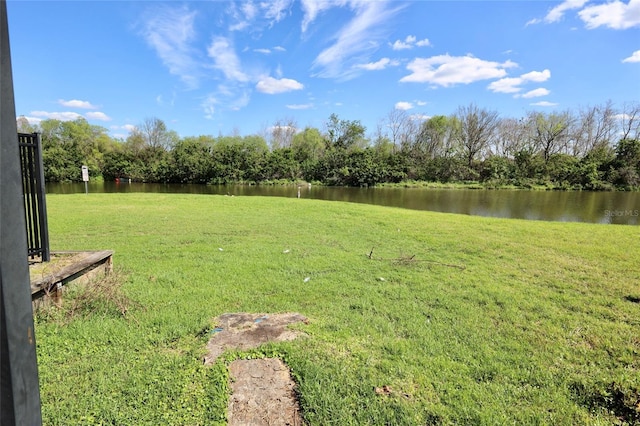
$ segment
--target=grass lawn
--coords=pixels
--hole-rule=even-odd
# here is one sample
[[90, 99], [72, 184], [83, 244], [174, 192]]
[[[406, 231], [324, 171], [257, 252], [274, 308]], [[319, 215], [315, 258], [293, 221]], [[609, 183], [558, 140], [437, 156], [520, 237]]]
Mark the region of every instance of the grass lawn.
[[[108, 296], [70, 317], [63, 310], [36, 313], [36, 333], [44, 422], [48, 425], [93, 424], [134, 425], [224, 425], [229, 388], [226, 364], [239, 357], [279, 356], [289, 365], [298, 384], [300, 404], [307, 423], [316, 425], [521, 424], [579, 425], [639, 424], [640, 411], [640, 227], [494, 219], [306, 199], [157, 194], [48, 195], [47, 201], [52, 251], [115, 249], [114, 264], [129, 306], [125, 316]], [[227, 354], [213, 366], [203, 366], [204, 348], [215, 317], [226, 312], [298, 312], [310, 318], [310, 324], [299, 326], [309, 337], [248, 352]], [[374, 392], [388, 385], [388, 395]]]

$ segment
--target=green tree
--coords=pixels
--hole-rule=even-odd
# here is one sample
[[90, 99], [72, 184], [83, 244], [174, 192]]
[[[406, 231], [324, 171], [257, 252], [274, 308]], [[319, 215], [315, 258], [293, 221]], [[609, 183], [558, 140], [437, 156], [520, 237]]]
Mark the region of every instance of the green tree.
[[45, 181], [72, 181], [81, 179], [81, 165], [87, 165], [93, 178], [101, 175], [104, 154], [114, 149], [116, 143], [108, 134], [105, 128], [89, 124], [83, 117], [72, 121], [44, 120], [40, 123], [39, 128], [33, 129], [41, 131], [43, 148], [43, 163], [45, 171]]
[[515, 166], [514, 161], [506, 157], [496, 155], [492, 155], [482, 162], [480, 176], [483, 181], [491, 181], [502, 184], [507, 184], [514, 178], [515, 172]]
[[636, 188], [640, 186], [640, 140], [622, 138], [616, 146], [616, 153], [614, 162], [615, 166], [615, 171], [612, 178], [613, 183], [624, 188]]
[[326, 123], [327, 131], [327, 143], [329, 147], [340, 149], [363, 148], [367, 145], [365, 134], [366, 128], [361, 124], [359, 120], [355, 120], [351, 121], [347, 120], [342, 120], [334, 113], [329, 118], [328, 122]]
[[264, 169], [264, 174], [267, 179], [278, 179], [295, 180], [300, 177], [300, 164], [295, 159], [293, 150], [290, 148], [282, 148], [280, 149], [276, 149], [267, 154]]
[[301, 132], [296, 134], [292, 141], [292, 148], [294, 157], [298, 162], [303, 163], [306, 161], [316, 162], [323, 154], [325, 149], [325, 142], [319, 130], [312, 127], [307, 127]]
[[124, 178], [138, 180], [143, 180], [142, 172], [143, 166], [141, 163], [136, 164], [136, 159], [131, 152], [126, 150], [123, 148], [112, 150], [104, 155], [104, 162], [102, 170], [102, 175], [106, 181], [113, 181], [119, 178]]
[[212, 176], [212, 165], [213, 161], [212, 152], [212, 140], [201, 137], [187, 137], [175, 144], [170, 154], [172, 160], [171, 164], [172, 168], [171, 181], [182, 183], [208, 183]]
[[266, 155], [268, 148], [265, 139], [259, 136], [252, 135], [243, 138], [239, 136], [226, 136], [217, 138], [216, 144], [214, 145], [212, 154], [214, 159], [213, 168], [212, 181], [216, 183], [253, 182], [264, 180], [264, 164]]
[[450, 156], [452, 151], [451, 137], [455, 129], [455, 119], [442, 115], [436, 115], [423, 122], [418, 133], [412, 154], [413, 157], [421, 161], [439, 156]]

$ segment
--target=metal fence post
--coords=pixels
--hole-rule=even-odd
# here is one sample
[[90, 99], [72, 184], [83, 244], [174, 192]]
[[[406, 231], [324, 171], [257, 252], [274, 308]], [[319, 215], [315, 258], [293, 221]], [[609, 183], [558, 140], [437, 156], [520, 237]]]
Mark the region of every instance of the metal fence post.
[[36, 162], [36, 170], [39, 188], [37, 192], [38, 196], [39, 223], [42, 254], [42, 261], [46, 262], [50, 261], [50, 252], [49, 241], [48, 224], [46, 204], [45, 184], [41, 135], [40, 133], [35, 133], [37, 157]]

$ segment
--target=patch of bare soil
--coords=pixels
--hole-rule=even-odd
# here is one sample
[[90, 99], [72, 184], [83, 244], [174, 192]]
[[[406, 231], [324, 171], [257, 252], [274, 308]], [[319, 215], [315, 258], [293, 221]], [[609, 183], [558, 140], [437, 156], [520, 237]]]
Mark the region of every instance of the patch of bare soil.
[[[267, 359], [237, 360], [231, 363], [229, 367], [232, 393], [228, 409], [228, 425], [274, 425], [291, 426], [304, 425], [295, 395], [295, 384], [287, 366], [280, 359], [268, 358]], [[297, 313], [268, 314], [230, 313], [219, 316], [216, 320], [216, 327], [207, 345], [208, 352], [205, 358], [205, 364], [212, 364], [226, 349], [249, 349], [256, 348], [265, 343], [275, 341], [288, 341], [299, 337], [302, 333], [288, 328], [288, 325], [299, 322], [308, 323], [307, 318]]]
[[280, 359], [268, 358], [266, 359], [238, 360], [231, 363], [229, 368], [232, 379], [231, 387], [232, 393], [229, 403], [228, 425], [233, 426], [256, 425], [283, 425], [292, 426], [303, 425], [295, 395], [295, 384], [291, 377], [288, 367]]
[[208, 354], [204, 357], [205, 364], [212, 364], [227, 349], [238, 349], [242, 350], [256, 348], [265, 343], [276, 341], [289, 341], [297, 338], [302, 332], [288, 329], [288, 325], [298, 322], [307, 323], [307, 318], [297, 313], [267, 314], [233, 313], [228, 313], [220, 316], [216, 319], [216, 327], [213, 331], [213, 335], [207, 345]]

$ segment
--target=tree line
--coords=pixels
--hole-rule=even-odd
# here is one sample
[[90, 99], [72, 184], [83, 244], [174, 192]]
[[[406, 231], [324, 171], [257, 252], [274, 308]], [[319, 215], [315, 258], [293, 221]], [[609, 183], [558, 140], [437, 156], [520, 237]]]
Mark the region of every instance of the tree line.
[[421, 118], [399, 110], [393, 110], [379, 122], [373, 133], [367, 136], [366, 129], [359, 120], [345, 120], [332, 113], [322, 130], [314, 127], [299, 128], [293, 119], [278, 120], [260, 135], [195, 136], [181, 137], [158, 118], [147, 118], [123, 140], [112, 138], [104, 127], [92, 125], [82, 118], [73, 121], [44, 120], [33, 127], [23, 116], [18, 119], [19, 132], [40, 132], [42, 136], [45, 180], [49, 182], [80, 181], [82, 164], [89, 167], [92, 177], [109, 181], [123, 178], [142, 182], [208, 184], [293, 182], [301, 180], [329, 185], [366, 186], [407, 181], [450, 182], [478, 182], [487, 186], [546, 187], [558, 189], [611, 190], [636, 190], [640, 188], [640, 103], [627, 103], [617, 110], [611, 102], [575, 111], [531, 112], [520, 118], [501, 118], [497, 112], [471, 104], [459, 107], [453, 114]]

